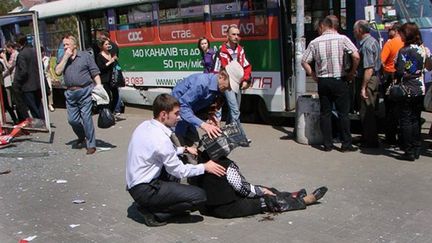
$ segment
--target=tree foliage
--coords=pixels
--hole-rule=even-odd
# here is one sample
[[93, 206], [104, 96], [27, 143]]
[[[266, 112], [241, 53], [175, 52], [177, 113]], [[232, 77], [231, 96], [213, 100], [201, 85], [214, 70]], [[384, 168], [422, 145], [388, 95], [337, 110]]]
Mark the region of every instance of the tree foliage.
[[20, 4], [18, 0], [1, 0], [0, 7], [0, 16], [6, 14], [15, 8], [19, 6], [20, 6]]

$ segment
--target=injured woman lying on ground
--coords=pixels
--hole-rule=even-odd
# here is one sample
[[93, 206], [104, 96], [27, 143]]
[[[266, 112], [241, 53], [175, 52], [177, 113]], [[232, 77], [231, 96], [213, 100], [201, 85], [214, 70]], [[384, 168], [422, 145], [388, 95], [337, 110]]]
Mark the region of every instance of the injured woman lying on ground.
[[[294, 210], [305, 209], [307, 205], [314, 204], [324, 196], [328, 189], [324, 186], [318, 188], [311, 194], [307, 194], [306, 190], [302, 189], [296, 192], [285, 192], [265, 186], [250, 184], [241, 173], [239, 168], [235, 162], [223, 156], [214, 161], [226, 168], [226, 176], [220, 177], [207, 173], [196, 178], [193, 183], [205, 190], [207, 195], [207, 201], [204, 208], [201, 210], [201, 214], [222, 218], [231, 218], [248, 216], [268, 212], [282, 212]], [[209, 158], [206, 152], [202, 152], [199, 157], [199, 162], [207, 162]]]

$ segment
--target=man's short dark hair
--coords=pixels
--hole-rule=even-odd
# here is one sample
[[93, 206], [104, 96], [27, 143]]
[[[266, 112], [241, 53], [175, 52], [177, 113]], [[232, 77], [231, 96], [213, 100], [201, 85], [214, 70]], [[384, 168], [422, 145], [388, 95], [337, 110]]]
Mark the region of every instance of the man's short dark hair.
[[16, 39], [17, 39], [17, 43], [22, 47], [26, 45], [27, 43], [27, 37], [23, 34], [19, 34]]
[[395, 22], [397, 23], [394, 23], [390, 29], [391, 30], [393, 30], [399, 32], [401, 27], [401, 24], [399, 22]]
[[162, 111], [171, 112], [175, 107], [179, 107], [180, 105], [179, 101], [174, 97], [171, 95], [164, 93], [166, 94], [161, 94], [157, 96], [153, 103], [153, 114], [154, 118], [157, 118]]

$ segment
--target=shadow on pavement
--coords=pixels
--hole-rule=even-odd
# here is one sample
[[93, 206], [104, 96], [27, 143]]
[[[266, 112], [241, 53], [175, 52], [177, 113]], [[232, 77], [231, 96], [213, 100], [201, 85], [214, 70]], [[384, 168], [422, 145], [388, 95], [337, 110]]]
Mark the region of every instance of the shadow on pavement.
[[[96, 139], [96, 145], [97, 147], [108, 148], [116, 148], [117, 146], [112, 144], [99, 139]], [[77, 139], [64, 143], [66, 144], [64, 145], [71, 145], [72, 147], [72, 149], [77, 149], [76, 145], [79, 140]]]
[[290, 131], [284, 127], [280, 126], [272, 126], [273, 129], [277, 130], [286, 134], [286, 135], [279, 138], [281, 140], [293, 140], [294, 138], [294, 133]]
[[[201, 222], [205, 219], [200, 215], [191, 215], [187, 214], [189, 215], [179, 216], [175, 217], [168, 220], [168, 223], [180, 224], [195, 223]], [[146, 224], [144, 223], [144, 219], [143, 217], [138, 210], [135, 202], [134, 202], [128, 207], [127, 212], [127, 217], [133, 220], [138, 223], [142, 224]]]

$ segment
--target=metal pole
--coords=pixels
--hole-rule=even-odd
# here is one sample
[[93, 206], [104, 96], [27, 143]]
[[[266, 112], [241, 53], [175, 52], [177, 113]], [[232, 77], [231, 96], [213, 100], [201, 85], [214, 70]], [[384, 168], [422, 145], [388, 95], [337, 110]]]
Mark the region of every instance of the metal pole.
[[48, 105], [46, 91], [44, 72], [42, 61], [40, 38], [38, 22], [38, 13], [36, 12], [32, 12], [32, 19], [34, 34], [34, 41], [36, 52], [38, 63], [40, 84], [42, 96], [42, 100], [43, 108], [45, 119], [45, 125], [51, 135], [52, 132], [48, 110]]
[[304, 52], [305, 48], [304, 27], [304, 0], [296, 0], [296, 28], [295, 51], [295, 70], [296, 76], [296, 98], [305, 94], [306, 90], [306, 77], [305, 70], [302, 68], [301, 63], [302, 56]]

